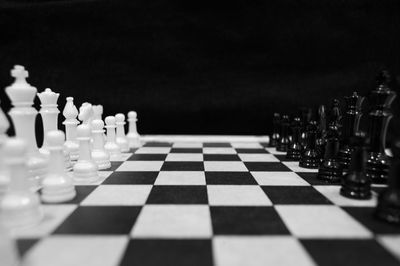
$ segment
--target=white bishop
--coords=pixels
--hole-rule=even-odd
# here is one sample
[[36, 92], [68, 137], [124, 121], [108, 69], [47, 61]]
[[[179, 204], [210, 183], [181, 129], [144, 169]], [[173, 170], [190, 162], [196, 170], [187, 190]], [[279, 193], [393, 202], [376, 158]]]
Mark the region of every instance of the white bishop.
[[79, 122], [77, 119], [78, 115], [78, 111], [73, 101], [73, 97], [67, 97], [66, 100], [66, 104], [63, 110], [63, 115], [65, 119], [63, 123], [65, 127], [66, 137], [66, 142], [64, 143], [65, 147], [69, 150], [71, 160], [74, 161], [78, 160], [79, 154], [79, 145], [77, 139], [76, 141], [77, 131], [77, 124], [78, 126]]

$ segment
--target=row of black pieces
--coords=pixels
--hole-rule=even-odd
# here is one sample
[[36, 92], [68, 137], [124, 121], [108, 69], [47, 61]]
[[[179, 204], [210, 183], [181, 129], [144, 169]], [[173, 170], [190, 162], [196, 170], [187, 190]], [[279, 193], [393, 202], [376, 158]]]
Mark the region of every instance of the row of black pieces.
[[[370, 138], [370, 143], [368, 147], [367, 168], [367, 175], [372, 179], [373, 183], [377, 183], [386, 184], [388, 178], [390, 163], [389, 159], [385, 152], [385, 143], [388, 125], [392, 115], [389, 109], [391, 104], [396, 96], [396, 93], [389, 88], [390, 76], [387, 71], [382, 71], [377, 78], [377, 85], [370, 95], [369, 99], [372, 107], [368, 115], [369, 124], [368, 135]], [[334, 99], [330, 108], [330, 112], [326, 115], [325, 106], [320, 106], [318, 110], [318, 125], [316, 135], [316, 147], [320, 157], [324, 156], [328, 134], [327, 126], [334, 125], [339, 133], [338, 137], [339, 143], [331, 141], [332, 150], [339, 144], [339, 150], [337, 156], [340, 163], [344, 169], [349, 169], [353, 149], [350, 144], [350, 139], [359, 129], [361, 114], [361, 107], [365, 97], [359, 97], [355, 91], [351, 96], [345, 97], [346, 107], [342, 117], [338, 99]], [[274, 114], [273, 124], [274, 128], [270, 143], [272, 147], [276, 147], [278, 151], [287, 152], [287, 159], [300, 160], [300, 166], [310, 168], [318, 168], [317, 161], [318, 154], [309, 152], [309, 157], [305, 157], [305, 161], [301, 160], [301, 155], [306, 146], [312, 147], [314, 143], [308, 143], [307, 136], [308, 132], [307, 128], [310, 124], [312, 113], [311, 109], [304, 107], [301, 111], [301, 118], [295, 118], [291, 124], [289, 121], [289, 117], [285, 115], [281, 117], [279, 114]], [[312, 131], [310, 134], [315, 135]]]

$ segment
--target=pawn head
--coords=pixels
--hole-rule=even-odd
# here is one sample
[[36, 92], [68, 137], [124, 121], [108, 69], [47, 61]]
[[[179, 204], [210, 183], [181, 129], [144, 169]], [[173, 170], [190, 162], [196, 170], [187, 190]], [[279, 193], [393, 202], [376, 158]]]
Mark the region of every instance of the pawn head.
[[102, 130], [104, 126], [104, 122], [103, 121], [99, 119], [96, 119], [92, 121], [92, 130], [97, 130], [95, 131]]
[[108, 125], [115, 125], [116, 121], [115, 117], [113, 116], [107, 116], [105, 119], [105, 124]]
[[137, 117], [137, 113], [134, 111], [129, 111], [128, 114], [128, 118], [136, 118]]
[[125, 118], [125, 115], [121, 113], [119, 113], [115, 115], [115, 118], [116, 122], [124, 122]]

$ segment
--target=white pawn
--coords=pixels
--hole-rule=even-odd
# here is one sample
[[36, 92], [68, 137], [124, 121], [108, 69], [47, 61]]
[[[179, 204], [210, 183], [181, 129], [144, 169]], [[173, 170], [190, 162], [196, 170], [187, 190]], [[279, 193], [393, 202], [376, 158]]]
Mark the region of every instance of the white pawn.
[[121, 150], [117, 143], [116, 142], [116, 133], [115, 128], [116, 130], [116, 124], [115, 117], [113, 116], [109, 116], [105, 118], [105, 122], [106, 126], [105, 125], [107, 135], [106, 139], [105, 150], [110, 154], [110, 158], [113, 159], [119, 159], [121, 156]]
[[125, 134], [125, 130], [124, 125], [126, 124], [125, 119], [125, 115], [121, 113], [119, 113], [115, 115], [116, 125], [116, 142], [119, 146], [121, 150], [121, 152], [129, 152], [129, 144], [127, 138]]
[[4, 151], [7, 156], [4, 161], [10, 177], [10, 184], [7, 192], [0, 203], [0, 211], [2, 222], [5, 227], [12, 228], [30, 226], [34, 225], [40, 222], [43, 216], [43, 215], [38, 194], [32, 191], [29, 186], [28, 179], [29, 174], [27, 169], [26, 162], [27, 146], [24, 140], [15, 138], [11, 138], [4, 144]]
[[70, 158], [73, 162], [74, 161], [78, 160], [79, 154], [79, 145], [77, 139], [76, 141], [77, 131], [77, 124], [78, 126], [79, 122], [77, 119], [78, 115], [78, 111], [73, 101], [73, 97], [67, 97], [66, 100], [67, 101], [65, 106], [63, 110], [63, 116], [65, 117], [65, 121], [63, 123], [65, 127], [66, 136], [66, 140], [64, 144], [64, 145], [68, 150], [70, 154]]
[[137, 131], [137, 124], [136, 126], [137, 118], [137, 113], [134, 111], [129, 111], [128, 114], [129, 130], [127, 136], [128, 141], [131, 148], [136, 148], [141, 146], [140, 140], [140, 136]]
[[104, 122], [101, 120], [97, 120], [97, 119], [92, 121], [92, 135], [93, 141], [92, 158], [96, 163], [98, 167], [99, 170], [103, 170], [107, 169], [111, 167], [110, 159], [110, 155], [105, 151], [104, 146], [104, 140], [103, 136], [104, 132]]
[[1, 108], [0, 109], [0, 200], [6, 191], [8, 187], [9, 182], [9, 178], [6, 172], [3, 161], [5, 156], [4, 157], [3, 148], [4, 144], [7, 139], [6, 131], [8, 130], [9, 126], [10, 125], [8, 120]]
[[98, 170], [97, 164], [92, 160], [90, 143], [91, 139], [91, 133], [90, 128], [87, 124], [82, 124], [77, 127], [77, 132], [79, 144], [79, 157], [78, 161], [74, 164], [73, 168], [73, 172], [74, 180], [79, 181], [77, 182], [91, 183], [95, 182], [99, 179]]
[[47, 175], [42, 182], [42, 193], [41, 197], [44, 202], [58, 203], [67, 201], [71, 200], [76, 196], [76, 192], [73, 183], [72, 178], [66, 173], [64, 165], [64, 157], [63, 153], [65, 137], [63, 132], [59, 130], [50, 131], [46, 134], [47, 144], [47, 148], [50, 153], [50, 159], [49, 163], [51, 166]]
[[93, 120], [102, 120], [103, 110], [103, 106], [101, 105], [94, 105], [92, 106], [93, 112]]

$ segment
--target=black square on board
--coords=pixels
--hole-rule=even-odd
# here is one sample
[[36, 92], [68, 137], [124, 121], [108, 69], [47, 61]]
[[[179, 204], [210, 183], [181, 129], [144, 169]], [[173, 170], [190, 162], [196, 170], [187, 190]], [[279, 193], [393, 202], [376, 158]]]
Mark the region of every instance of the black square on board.
[[159, 172], [141, 172], [120, 171], [116, 172], [113, 172], [102, 184], [102, 185], [113, 184], [154, 184]]
[[300, 176], [302, 178], [307, 182], [312, 185], [331, 185], [329, 186], [336, 185], [341, 185], [339, 181], [339, 183], [330, 183], [323, 180], [318, 179], [317, 177], [317, 173], [305, 172], [296, 172], [296, 174]]
[[240, 161], [240, 158], [235, 154], [203, 154], [204, 161]]
[[94, 234], [98, 235], [107, 234], [129, 234], [139, 214], [141, 207], [113, 206], [80, 206], [55, 230], [54, 234]]
[[266, 235], [276, 235], [289, 234], [288, 230], [278, 214], [273, 207], [210, 207], [214, 235], [221, 235]]
[[165, 142], [148, 142], [144, 144], [143, 147], [172, 147], [173, 143]]
[[111, 168], [107, 169], [104, 170], [106, 171], [114, 171], [124, 162], [111, 162]]
[[400, 226], [388, 223], [384, 221], [378, 219], [374, 217], [374, 213], [375, 209], [374, 207], [343, 207], [344, 210], [375, 234], [395, 234], [400, 235]]
[[168, 239], [139, 240], [135, 239], [130, 241], [126, 249], [120, 265], [123, 266], [133, 265], [150, 266], [157, 266], [161, 265], [166, 266], [185, 266], [189, 265], [194, 266], [212, 266], [213, 264], [211, 240], [188, 240], [178, 239], [174, 240]]
[[241, 148], [237, 148], [235, 149], [237, 153], [246, 153], [257, 154], [255, 153], [260, 154], [269, 154], [269, 152], [267, 150], [263, 149], [260, 148], [260, 149]]
[[272, 202], [274, 204], [333, 204], [329, 200], [311, 186], [262, 186], [263, 190]]
[[204, 171], [204, 166], [203, 162], [173, 162], [167, 161], [169, 162], [164, 162], [162, 166], [161, 171]]
[[249, 171], [286, 171], [290, 172], [291, 170], [286, 166], [280, 162], [244, 162], [245, 165]]
[[341, 240], [329, 239], [331, 240], [301, 240], [303, 245], [311, 256], [319, 266], [335, 266], [339, 265], [344, 266], [352, 266], [356, 265], [369, 266], [385, 265], [386, 266], [399, 265], [399, 262], [385, 249], [374, 240], [370, 239], [354, 240], [355, 239]]
[[286, 156], [287, 155], [280, 155], [276, 154], [274, 155], [277, 159], [278, 158], [279, 161], [287, 162], [291, 161], [295, 161], [296, 160], [291, 159], [287, 159]]
[[167, 154], [133, 154], [132, 156], [128, 158], [128, 161], [164, 161], [167, 156]]
[[254, 185], [258, 183], [256, 181], [253, 177], [249, 172], [205, 172], [206, 182], [207, 185]]
[[150, 193], [150, 194], [147, 200], [147, 204], [208, 204], [208, 199], [207, 195], [206, 186], [154, 186]]
[[171, 153], [202, 153], [203, 151], [203, 149], [201, 148], [172, 148], [170, 152]]
[[203, 147], [222, 147], [220, 148], [225, 147], [232, 147], [230, 143], [203, 143]]

